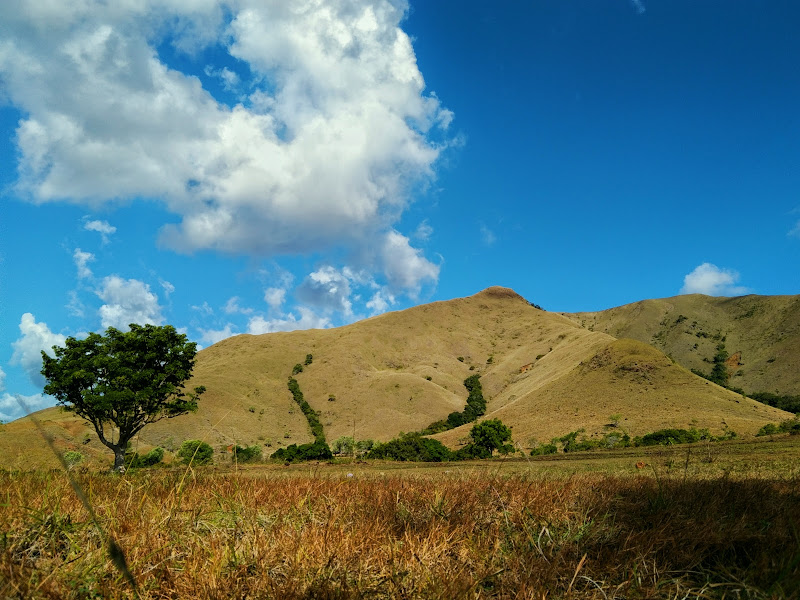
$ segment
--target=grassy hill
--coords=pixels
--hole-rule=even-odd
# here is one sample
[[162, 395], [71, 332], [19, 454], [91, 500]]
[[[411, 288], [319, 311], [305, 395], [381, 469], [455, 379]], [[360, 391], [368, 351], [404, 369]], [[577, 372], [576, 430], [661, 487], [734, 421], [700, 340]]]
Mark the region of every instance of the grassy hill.
[[[231, 337], [199, 352], [192, 385], [206, 385], [199, 412], [156, 423], [144, 429], [137, 442], [143, 450], [156, 445], [175, 448], [185, 439], [204, 439], [218, 450], [232, 444], [263, 446], [268, 454], [285, 445], [313, 441], [307, 424], [286, 386], [294, 366], [311, 354], [314, 360], [295, 376], [310, 406], [319, 413], [329, 442], [345, 434], [361, 439], [388, 440], [403, 431], [416, 431], [463, 408], [467, 394], [462, 381], [471, 374], [480, 373], [488, 416], [497, 416], [513, 427], [515, 440], [524, 445], [531, 438], [545, 440], [584, 427], [588, 435], [599, 435], [614, 412], [623, 415], [622, 427], [635, 436], [663, 427], [706, 427], [719, 434], [728, 427], [740, 434], [751, 434], [764, 424], [787, 418], [788, 414], [760, 405], [693, 375], [651, 346], [600, 332], [600, 325], [581, 326], [582, 317], [541, 311], [508, 288], [490, 288], [471, 297], [433, 303], [375, 317], [341, 328]], [[0, 429], [0, 466], [28, 467], [53, 461], [29, 419], [21, 419]], [[55, 438], [58, 448], [79, 450], [93, 459], [106, 461], [110, 455], [83, 422], [57, 409], [40, 410], [38, 417]], [[453, 447], [469, 430], [468, 425], [438, 436]]]
[[663, 299], [647, 300], [598, 312], [565, 314], [570, 319], [588, 329], [618, 337], [633, 338], [652, 345], [670, 356], [687, 368], [709, 372], [718, 345], [723, 342], [729, 355], [730, 386], [741, 388], [748, 393], [767, 392], [782, 395], [800, 395], [800, 296], [763, 296], [751, 295], [729, 298], [692, 294]]

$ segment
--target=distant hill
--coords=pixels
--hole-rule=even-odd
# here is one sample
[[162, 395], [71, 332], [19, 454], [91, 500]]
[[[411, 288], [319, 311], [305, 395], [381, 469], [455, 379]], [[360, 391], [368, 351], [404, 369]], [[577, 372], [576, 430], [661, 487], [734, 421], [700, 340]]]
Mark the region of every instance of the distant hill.
[[615, 337], [628, 337], [653, 345], [687, 368], [709, 373], [717, 346], [723, 342], [729, 355], [730, 386], [740, 388], [748, 393], [766, 392], [782, 395], [800, 395], [800, 296], [765, 296], [751, 295], [729, 298], [692, 294], [663, 299], [647, 300], [598, 312], [563, 314], [578, 324], [593, 331], [606, 333]]
[[[791, 415], [742, 397], [696, 376], [652, 346], [632, 340], [619, 340], [603, 330], [604, 316], [564, 315], [539, 310], [510, 289], [494, 287], [469, 297], [423, 305], [377, 316], [341, 328], [231, 337], [199, 352], [192, 385], [207, 386], [198, 412], [147, 426], [137, 441], [142, 451], [158, 444], [173, 449], [186, 439], [203, 438], [218, 449], [234, 444], [260, 444], [269, 454], [284, 445], [313, 441], [307, 424], [286, 386], [294, 366], [311, 354], [314, 359], [296, 377], [307, 401], [318, 412], [329, 442], [345, 434], [361, 439], [388, 440], [401, 432], [416, 431], [463, 408], [468, 393], [462, 383], [471, 374], [480, 374], [489, 417], [499, 417], [513, 428], [515, 441], [524, 446], [533, 438], [543, 441], [583, 427], [588, 435], [601, 435], [612, 414], [622, 414], [621, 426], [634, 436], [665, 427], [706, 427], [719, 434], [729, 428], [743, 435], [752, 434], [765, 423], [783, 420]], [[27, 417], [0, 428], [0, 466], [29, 467], [53, 462]], [[76, 448], [93, 459], [107, 461], [110, 455], [82, 421], [56, 408], [38, 412], [38, 417], [62, 449]], [[469, 432], [470, 424], [437, 436], [453, 447]], [[697, 318], [696, 329], [716, 333]], [[712, 346], [707, 338], [696, 338], [705, 351]], [[628, 325], [623, 314], [615, 322]], [[667, 337], [674, 335], [665, 324]]]

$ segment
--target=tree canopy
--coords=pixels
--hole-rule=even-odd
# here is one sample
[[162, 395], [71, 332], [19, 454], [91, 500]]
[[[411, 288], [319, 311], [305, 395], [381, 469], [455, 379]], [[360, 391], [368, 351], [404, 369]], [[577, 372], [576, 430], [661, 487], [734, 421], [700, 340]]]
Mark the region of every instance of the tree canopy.
[[507, 454], [513, 452], [514, 448], [512, 444], [507, 444], [504, 442], [510, 442], [512, 435], [511, 429], [496, 418], [483, 421], [473, 426], [470, 432], [471, 443], [462, 448], [458, 452], [459, 458], [490, 458], [496, 449], [502, 454]]
[[[42, 373], [48, 382], [43, 391], [55, 397], [65, 409], [74, 412], [92, 424], [101, 442], [115, 453], [115, 471], [123, 468], [127, 443], [145, 426], [156, 421], [196, 411], [198, 398], [206, 389], [201, 386], [188, 393], [184, 388], [195, 364], [196, 344], [170, 326], [140, 325], [132, 324], [126, 333], [109, 326], [104, 335], [90, 333], [85, 339], [67, 338], [64, 347], [53, 347], [54, 358], [42, 352], [43, 364]], [[114, 429], [118, 437], [114, 441]]]

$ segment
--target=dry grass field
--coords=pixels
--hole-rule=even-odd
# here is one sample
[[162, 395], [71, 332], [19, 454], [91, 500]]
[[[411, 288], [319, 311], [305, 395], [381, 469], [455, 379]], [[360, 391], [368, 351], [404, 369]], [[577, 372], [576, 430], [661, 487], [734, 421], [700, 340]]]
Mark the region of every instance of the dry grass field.
[[[102, 533], [93, 525], [62, 471], [0, 472], [0, 598], [410, 598], [794, 598], [800, 589], [800, 439], [785, 436], [753, 442], [736, 442], [551, 457], [432, 465], [361, 463], [250, 466], [241, 469], [197, 468], [144, 470], [120, 476], [77, 471], [74, 475], [93, 505]], [[112, 535], [124, 550], [136, 587], [136, 593], [107, 557], [103, 535]]]

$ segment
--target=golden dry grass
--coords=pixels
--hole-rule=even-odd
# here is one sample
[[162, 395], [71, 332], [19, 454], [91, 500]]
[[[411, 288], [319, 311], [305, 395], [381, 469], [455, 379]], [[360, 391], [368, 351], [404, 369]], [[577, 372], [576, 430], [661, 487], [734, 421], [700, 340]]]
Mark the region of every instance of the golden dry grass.
[[[725, 461], [704, 462], [698, 451], [672, 471], [655, 452], [644, 456], [651, 466], [637, 472], [630, 461], [627, 472], [549, 471], [548, 461], [475, 463], [416, 470], [389, 464], [247, 469], [236, 472], [165, 470], [124, 476], [78, 474], [103, 525], [123, 546], [141, 598], [577, 598], [795, 598], [800, 587], [800, 482], [796, 468], [779, 469], [775, 461], [759, 471], [694, 470], [694, 466], [711, 468]], [[0, 598], [131, 598], [131, 590], [108, 560], [100, 538], [60, 472], [0, 473], [0, 486], [5, 496], [0, 508]], [[797, 443], [782, 439], [758, 447], [797, 459]], [[729, 446], [731, 457], [740, 456], [741, 445]], [[688, 448], [673, 449], [683, 456]]]

